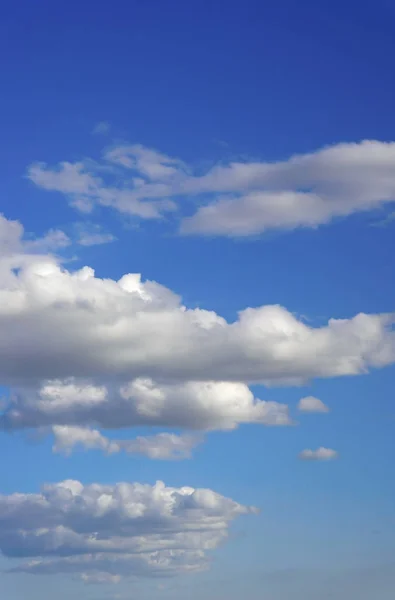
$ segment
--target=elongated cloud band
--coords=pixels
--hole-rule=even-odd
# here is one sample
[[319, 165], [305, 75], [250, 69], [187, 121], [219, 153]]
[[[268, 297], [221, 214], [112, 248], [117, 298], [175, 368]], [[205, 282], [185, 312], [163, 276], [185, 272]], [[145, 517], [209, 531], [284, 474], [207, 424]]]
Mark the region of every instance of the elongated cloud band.
[[186, 308], [172, 291], [154, 282], [142, 280], [140, 274], [126, 274], [118, 281], [97, 278], [89, 266], [73, 272], [65, 270], [51, 257], [31, 257], [25, 258], [15, 257], [3, 260], [0, 265], [0, 377], [3, 383], [30, 384], [41, 380], [86, 377], [117, 378], [126, 382], [141, 377], [165, 382], [220, 381], [279, 383], [297, 383], [316, 377], [330, 377], [363, 373], [374, 367], [383, 367], [395, 360], [395, 335], [392, 329], [394, 316], [386, 314], [361, 314], [349, 319], [332, 319], [322, 327], [310, 327], [283, 307], [275, 305], [241, 309], [237, 321], [230, 323], [213, 311]]
[[150, 436], [139, 436], [135, 439], [130, 440], [118, 439], [110, 439], [95, 429], [84, 427], [55, 425], [52, 429], [55, 440], [53, 448], [54, 452], [61, 453], [68, 455], [74, 449], [79, 446], [85, 449], [97, 449], [112, 455], [123, 451], [129, 454], [146, 456], [151, 459], [164, 460], [179, 460], [191, 457], [192, 449], [202, 441], [201, 437], [190, 435], [179, 435], [168, 433], [162, 433]]
[[190, 216], [181, 211], [181, 233], [188, 235], [214, 235], [236, 237], [256, 235], [272, 229], [289, 230], [301, 227], [315, 228], [338, 217], [345, 217], [354, 213], [376, 209], [395, 200], [395, 143], [366, 140], [359, 143], [342, 143], [307, 154], [291, 156], [288, 160], [275, 162], [253, 161], [234, 161], [212, 167], [206, 173], [197, 175], [184, 162], [138, 144], [126, 144], [115, 146], [105, 151], [101, 161], [83, 160], [75, 163], [63, 162], [52, 168], [44, 163], [35, 163], [29, 167], [28, 176], [39, 187], [64, 194], [77, 209], [88, 212], [97, 204], [145, 219], [160, 218], [164, 213], [177, 211], [185, 202], [185, 198], [199, 199], [199, 207]]

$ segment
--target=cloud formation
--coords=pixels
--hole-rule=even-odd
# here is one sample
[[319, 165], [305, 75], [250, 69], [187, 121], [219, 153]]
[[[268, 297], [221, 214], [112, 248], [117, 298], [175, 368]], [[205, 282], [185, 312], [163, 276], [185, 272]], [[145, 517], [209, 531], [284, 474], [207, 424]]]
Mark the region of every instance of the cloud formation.
[[178, 460], [191, 458], [192, 449], [202, 441], [201, 437], [190, 435], [178, 435], [166, 432], [150, 436], [139, 436], [135, 439], [129, 440], [113, 440], [105, 436], [96, 429], [76, 426], [55, 425], [52, 429], [55, 440], [53, 451], [59, 453], [70, 454], [77, 446], [87, 449], [98, 449], [108, 454], [115, 454], [123, 451], [129, 454], [146, 456], [151, 459], [160, 460]]
[[324, 404], [321, 400], [313, 396], [309, 396], [301, 399], [298, 404], [298, 411], [306, 413], [328, 413], [330, 410], [328, 406]]
[[68, 480], [56, 484], [44, 485], [40, 494], [14, 494], [0, 496], [0, 550], [7, 557], [31, 560], [19, 564], [9, 571], [36, 574], [49, 574], [62, 573], [80, 577], [87, 582], [117, 582], [121, 577], [142, 576], [169, 576], [202, 570], [208, 566], [206, 553], [214, 549], [227, 538], [230, 523], [238, 516], [256, 513], [256, 508], [247, 507], [207, 489], [179, 488], [166, 487], [164, 483], [158, 482], [153, 486], [137, 483], [119, 483], [113, 486], [98, 484], [84, 485], [77, 481]]
[[393, 363], [395, 358], [394, 314], [359, 314], [349, 319], [332, 319], [323, 327], [311, 327], [281, 306], [272, 305], [243, 309], [236, 320], [230, 323], [213, 311], [186, 308], [175, 293], [158, 283], [142, 280], [140, 274], [126, 274], [118, 281], [96, 277], [92, 268], [86, 267], [76, 271], [67, 271], [52, 257], [30, 257], [28, 263], [15, 260], [0, 262], [0, 377], [4, 384], [28, 387], [44, 380], [75, 378], [97, 378], [127, 382], [140, 378], [171, 384], [204, 381], [281, 384], [300, 383], [311, 378], [355, 375]]
[[35, 163], [29, 167], [28, 176], [35, 184], [45, 189], [60, 192], [67, 196], [73, 205], [83, 211], [90, 211], [95, 204], [112, 207], [119, 211], [146, 219], [159, 218], [169, 211], [175, 211], [188, 197], [201, 200], [200, 206], [194, 214], [181, 217], [181, 233], [188, 235], [214, 235], [234, 237], [243, 237], [260, 234], [272, 229], [289, 230], [301, 227], [315, 228], [336, 218], [379, 208], [395, 200], [395, 142], [388, 143], [371, 140], [366, 140], [359, 143], [341, 143], [306, 154], [293, 156], [286, 160], [277, 162], [249, 161], [231, 162], [215, 166], [203, 174], [197, 174], [182, 161], [138, 144], [121, 144], [105, 150], [101, 161], [84, 160], [76, 163], [62, 162], [52, 168], [44, 163]]
[[[287, 405], [276, 402], [256, 399], [246, 384], [230, 382], [199, 381], [176, 384], [159, 384], [150, 379], [138, 378], [116, 389], [82, 382], [71, 379], [65, 381], [55, 380], [46, 382], [35, 392], [22, 390], [13, 394], [2, 418], [2, 426], [8, 430], [31, 427], [41, 427], [58, 425], [77, 426], [95, 425], [105, 429], [117, 429], [138, 426], [150, 426], [175, 427], [198, 431], [223, 430], [232, 430], [242, 423], [257, 423], [270, 426], [291, 424]], [[96, 434], [84, 432], [92, 440], [92, 434], [97, 444], [101, 443]]]
[[116, 239], [112, 234], [104, 232], [99, 225], [92, 223], [84, 223], [82, 222], [74, 224], [73, 233], [76, 235], [69, 236], [61, 229], [53, 228], [49, 230], [42, 236], [34, 236], [26, 232], [24, 227], [19, 221], [8, 219], [0, 212], [0, 259], [4, 264], [4, 259], [8, 259], [13, 256], [15, 265], [15, 257], [19, 257], [19, 260], [26, 263], [29, 256], [41, 255], [45, 256], [53, 252], [59, 253], [73, 244], [77, 244], [81, 246], [92, 246], [111, 242]]
[[91, 223], [82, 222], [75, 224], [75, 229], [77, 236], [77, 242], [79, 245], [87, 247], [106, 244], [112, 242], [116, 240], [116, 238], [113, 234], [105, 232], [102, 227], [97, 224]]
[[300, 460], [312, 461], [327, 461], [332, 460], [338, 458], [338, 452], [332, 449], [323, 447], [319, 447], [319, 448], [315, 450], [309, 449], [304, 449], [299, 455]]
[[62, 230], [56, 229], [51, 229], [41, 237], [35, 237], [27, 235], [23, 226], [19, 221], [8, 219], [0, 212], [0, 259], [4, 260], [6, 258], [14, 255], [37, 254], [43, 254], [65, 248], [71, 244], [71, 239]]
[[[312, 378], [356, 375], [395, 362], [394, 315], [358, 315], [349, 319], [332, 319], [324, 326], [312, 327], [279, 305], [242, 309], [234, 322], [229, 322], [213, 311], [187, 308], [173, 291], [155, 282], [142, 280], [140, 274], [126, 274], [118, 280], [99, 279], [89, 267], [67, 271], [57, 257], [35, 253], [26, 242], [22, 225], [4, 218], [0, 222], [0, 240], [3, 250], [0, 260], [0, 381], [11, 389], [9, 402], [0, 417], [2, 431], [49, 428], [55, 435], [54, 451], [70, 452], [76, 446], [100, 449], [106, 453], [123, 452], [170, 460], [188, 457], [201, 438], [194, 435], [177, 435], [170, 431], [156, 435], [126, 440], [106, 435], [104, 431], [144, 426], [200, 432], [233, 429], [244, 423], [256, 423], [268, 426], [284, 426], [292, 423], [287, 405], [255, 397], [248, 385], [256, 383], [271, 385], [296, 385]], [[300, 400], [299, 411], [322, 412], [328, 410], [320, 400], [311, 397]], [[154, 176], [152, 156], [142, 153], [143, 168]], [[176, 165], [165, 163], [161, 168], [173, 170]], [[115, 155], [112, 160], [126, 160], [125, 156]]]

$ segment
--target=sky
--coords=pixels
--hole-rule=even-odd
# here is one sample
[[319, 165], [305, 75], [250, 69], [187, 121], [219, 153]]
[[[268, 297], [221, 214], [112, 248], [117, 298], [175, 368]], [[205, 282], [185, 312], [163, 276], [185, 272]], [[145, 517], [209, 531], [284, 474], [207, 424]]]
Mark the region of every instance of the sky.
[[312, 0], [185, 2], [178, 0], [54, 2], [5, 2], [0, 25], [0, 128], [0, 395], [0, 594], [9, 600], [80, 597], [85, 600], [214, 599], [316, 600], [391, 599], [395, 591], [394, 410], [395, 341], [394, 318], [395, 140], [393, 59], [395, 47], [395, 5], [392, 1]]

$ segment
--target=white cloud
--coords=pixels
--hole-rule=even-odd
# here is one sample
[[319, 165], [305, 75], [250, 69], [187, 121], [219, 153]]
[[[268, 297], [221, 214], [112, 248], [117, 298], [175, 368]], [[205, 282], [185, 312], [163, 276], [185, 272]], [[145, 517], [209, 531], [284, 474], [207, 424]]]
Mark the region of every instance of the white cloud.
[[116, 440], [110, 439], [102, 434], [97, 430], [84, 427], [74, 426], [55, 425], [52, 429], [55, 439], [55, 443], [53, 447], [54, 452], [63, 453], [67, 455], [77, 446], [81, 446], [87, 449], [99, 449], [109, 454], [115, 454], [123, 451], [129, 454], [146, 456], [151, 459], [162, 460], [177, 460], [190, 458], [192, 449], [203, 440], [199, 437], [190, 435], [178, 435], [170, 433], [162, 433], [151, 436], [140, 436], [132, 440]]
[[[59, 425], [78, 426], [97, 425], [106, 429], [117, 429], [141, 425], [184, 428], [189, 430], [206, 431], [217, 429], [230, 430], [242, 423], [257, 423], [270, 426], [290, 425], [291, 421], [288, 412], [288, 405], [256, 399], [245, 384], [233, 382], [198, 381], [174, 384], [159, 384], [150, 379], [138, 378], [118, 388], [80, 382], [72, 379], [64, 381], [55, 380], [44, 383], [37, 392], [23, 390], [14, 394], [3, 416], [3, 426], [10, 429]], [[76, 429], [71, 432], [78, 437], [84, 436], [88, 443], [107, 449], [107, 442], [98, 432]], [[163, 438], [158, 436], [155, 443], [162, 441], [167, 447], [176, 444], [176, 438]], [[129, 451], [136, 446], [134, 442], [130, 442]]]
[[48, 190], [57, 190], [67, 194], [78, 195], [90, 195], [94, 193], [96, 189], [102, 185], [102, 181], [99, 177], [91, 175], [87, 172], [84, 163], [80, 162], [75, 163], [61, 162], [55, 170], [46, 169], [45, 163], [35, 163], [30, 166], [28, 174], [29, 178], [38, 186]]
[[47, 379], [90, 378], [114, 379], [125, 382], [141, 377], [164, 383], [196, 381], [235, 381], [291, 384], [302, 382], [311, 378], [354, 375], [393, 363], [395, 359], [395, 334], [392, 328], [394, 315], [359, 314], [350, 319], [332, 319], [323, 327], [311, 327], [279, 305], [243, 309], [235, 322], [230, 323], [214, 312], [201, 309], [187, 309], [172, 291], [154, 282], [142, 281], [139, 274], [127, 274], [118, 281], [97, 278], [89, 267], [73, 272], [66, 271], [52, 258], [36, 257], [15, 271], [18, 262], [0, 264], [0, 377], [5, 385], [30, 386]]
[[99, 582], [118, 581], [121, 577], [142, 576], [168, 576], [197, 571], [207, 567], [206, 553], [214, 549], [226, 539], [230, 523], [238, 516], [257, 512], [253, 507], [245, 507], [208, 489], [180, 488], [167, 487], [160, 481], [153, 486], [136, 483], [119, 483], [113, 486], [98, 484], [84, 485], [77, 481], [64, 481], [57, 484], [45, 485], [39, 494], [14, 494], [0, 496], [0, 549], [5, 556], [13, 558], [30, 558], [29, 562], [20, 563], [10, 571], [37, 574], [63, 573], [82, 577], [85, 582]]
[[74, 244], [78, 244], [82, 246], [90, 246], [108, 243], [116, 240], [112, 234], [104, 232], [99, 225], [87, 222], [76, 223], [74, 226], [75, 234], [72, 239], [63, 231], [59, 229], [51, 229], [40, 237], [27, 234], [23, 226], [19, 221], [7, 219], [4, 215], [0, 213], [0, 255], [3, 260], [7, 257], [19, 255], [21, 259], [30, 255], [45, 254], [62, 250]]
[[109, 233], [100, 233], [98, 232], [94, 233], [90, 232], [86, 232], [82, 234], [79, 239], [78, 243], [83, 246], [89, 246], [100, 245], [112, 242], [116, 240], [115, 236]]
[[30, 166], [28, 172], [28, 178], [38, 186], [46, 190], [60, 192], [68, 197], [72, 206], [82, 212], [87, 213], [91, 212], [96, 204], [115, 208], [120, 211], [144, 219], [158, 219], [165, 213], [176, 209], [174, 202], [166, 198], [166, 185], [160, 183], [151, 185], [156, 186], [156, 192], [150, 197], [141, 196], [140, 190], [145, 186], [146, 177], [152, 176], [154, 181], [157, 173], [166, 178], [167, 169], [172, 170], [170, 166], [163, 163], [159, 154], [156, 162], [152, 159], [136, 155], [136, 163], [143, 171], [135, 171], [135, 177], [125, 176], [120, 176], [117, 166], [129, 167], [133, 159], [131, 153], [121, 148], [117, 153], [115, 148], [107, 153], [107, 161], [104, 167], [92, 161], [80, 161], [75, 163], [63, 162], [53, 169], [49, 168], [45, 163], [35, 163]]
[[62, 230], [54, 229], [50, 229], [43, 237], [32, 240], [25, 240], [23, 244], [23, 250], [26, 252], [32, 252], [36, 251], [41, 253], [50, 252], [54, 250], [59, 250], [67, 247], [72, 244], [72, 240]]
[[328, 406], [324, 404], [321, 400], [317, 398], [312, 396], [301, 398], [298, 404], [298, 409], [300, 412], [311, 413], [328, 413], [330, 410]]
[[342, 143], [307, 154], [293, 156], [287, 160], [278, 162], [248, 161], [217, 165], [202, 175], [198, 175], [182, 161], [137, 144], [124, 144], [106, 150], [100, 163], [87, 160], [74, 163], [63, 162], [52, 168], [43, 163], [36, 163], [29, 168], [28, 177], [41, 188], [63, 192], [75, 206], [87, 211], [96, 203], [144, 218], [159, 218], [165, 212], [176, 208], [174, 200], [183, 203], [186, 197], [204, 196], [206, 204], [200, 207], [195, 214], [182, 220], [181, 233], [188, 234], [219, 235], [235, 237], [260, 234], [270, 229], [292, 229], [300, 227], [313, 228], [339, 217], [344, 217], [358, 212], [376, 209], [395, 200], [395, 142], [388, 143], [371, 140], [366, 140], [359, 143]]
[[315, 450], [309, 449], [303, 450], [299, 455], [300, 459], [308, 461], [327, 461], [332, 460], [338, 458], [338, 452], [329, 448], [321, 447]]
[[149, 149], [139, 144], [118, 146], [106, 151], [104, 157], [107, 161], [138, 172], [143, 178], [142, 183], [147, 179], [151, 181], [165, 181], [178, 176], [182, 172], [187, 172], [186, 166], [182, 161], [167, 156], [155, 150]]
[[63, 453], [67, 455], [77, 446], [81, 446], [87, 449], [100, 449], [108, 453], [119, 452], [119, 448], [117, 444], [112, 445], [110, 440], [101, 434], [98, 430], [75, 426], [57, 426], [52, 427], [55, 440], [53, 447], [53, 451], [57, 453]]
[[116, 241], [116, 237], [113, 234], [105, 232], [100, 225], [92, 223], [81, 222], [75, 224], [75, 228], [77, 236], [77, 240], [76, 241], [79, 245], [88, 247], [97, 245], [101, 245], [109, 243]]
[[0, 257], [3, 259], [12, 255], [30, 253], [45, 253], [58, 250], [66, 247], [71, 244], [70, 238], [62, 231], [58, 229], [52, 229], [47, 232], [41, 237], [29, 237], [26, 233], [22, 224], [16, 220], [10, 220], [0, 213]]
[[371, 210], [395, 199], [395, 144], [367, 140], [357, 144], [340, 144], [309, 154], [292, 156], [289, 160], [275, 163], [233, 163], [227, 166], [215, 168], [202, 179], [206, 185], [217, 192], [226, 192], [231, 195], [217, 198], [207, 206], [200, 208], [195, 215], [183, 222], [182, 231], [186, 233], [199, 233], [211, 235], [240, 236], [256, 235], [270, 229], [293, 229], [299, 227], [315, 227], [329, 222], [336, 217], [343, 217], [357, 212]]
[[[288, 425], [292, 423], [287, 405], [255, 398], [248, 386], [253, 383], [296, 385], [311, 378], [354, 375], [395, 362], [394, 316], [360, 314], [350, 319], [331, 319], [325, 326], [313, 327], [278, 305], [243, 309], [231, 324], [215, 312], [185, 307], [175, 293], [158, 283], [142, 280], [139, 274], [127, 274], [117, 281], [97, 278], [90, 267], [68, 272], [55, 257], [32, 254], [32, 246], [26, 245], [22, 224], [0, 219], [0, 241], [4, 248], [0, 260], [0, 381], [11, 388], [10, 400], [0, 419], [2, 430], [54, 427], [56, 450], [69, 451], [76, 445], [100, 449], [105, 452], [122, 451], [162, 459], [187, 458], [198, 438], [168, 433], [128, 440], [111, 440], [100, 431], [147, 426], [195, 431], [230, 430], [244, 423], [259, 423], [263, 425]], [[324, 410], [317, 398], [301, 400], [301, 410]], [[43, 239], [62, 240], [51, 233]]]

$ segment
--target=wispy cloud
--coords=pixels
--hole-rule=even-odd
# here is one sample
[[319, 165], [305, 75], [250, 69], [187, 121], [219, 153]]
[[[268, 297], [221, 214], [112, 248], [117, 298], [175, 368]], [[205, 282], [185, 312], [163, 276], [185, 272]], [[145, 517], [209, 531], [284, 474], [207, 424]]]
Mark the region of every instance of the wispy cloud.
[[100, 225], [89, 222], [79, 222], [67, 228], [69, 235], [61, 229], [51, 229], [40, 236], [34, 236], [26, 232], [22, 224], [16, 220], [10, 220], [0, 213], [0, 252], [3, 258], [7, 256], [22, 254], [34, 256], [40, 254], [44, 255], [54, 252], [58, 252], [74, 245], [87, 246], [101, 245], [115, 241], [116, 237], [112, 234], [104, 231]]
[[166, 432], [150, 436], [139, 436], [132, 440], [111, 439], [105, 436], [97, 430], [84, 427], [55, 425], [52, 429], [55, 440], [53, 448], [54, 452], [68, 455], [77, 447], [100, 450], [110, 455], [122, 452], [133, 455], [141, 455], [156, 460], [179, 460], [191, 458], [191, 452], [202, 441], [202, 437], [195, 435], [178, 435]]
[[21, 254], [25, 253], [36, 254], [52, 252], [65, 248], [73, 243], [70, 237], [63, 231], [59, 229], [51, 229], [41, 236], [35, 236], [29, 235], [19, 221], [7, 219], [4, 215], [0, 213], [0, 253], [2, 258], [14, 254]]
[[76, 241], [79, 245], [88, 247], [90, 246], [101, 245], [113, 242], [117, 239], [114, 235], [108, 232], [103, 231], [103, 229], [100, 225], [88, 222], [81, 222], [75, 224], [74, 228], [76, 233]]
[[[288, 160], [273, 163], [261, 161], [235, 161], [215, 166], [200, 175], [183, 161], [139, 144], [122, 144], [106, 149], [100, 161], [84, 160], [75, 163], [61, 162], [53, 168], [41, 162], [29, 166], [28, 177], [36, 184], [44, 189], [62, 192], [77, 209], [87, 212], [97, 204], [145, 219], [158, 219], [168, 212], [180, 210], [180, 232], [185, 235], [207, 235], [237, 237], [254, 236], [273, 229], [290, 230], [301, 227], [312, 228], [329, 223], [334, 219], [374, 209], [395, 200], [395, 144], [368, 140], [358, 143], [342, 143], [307, 154], [291, 156]], [[187, 198], [199, 200], [198, 208], [190, 215], [186, 215], [185, 202]]]

